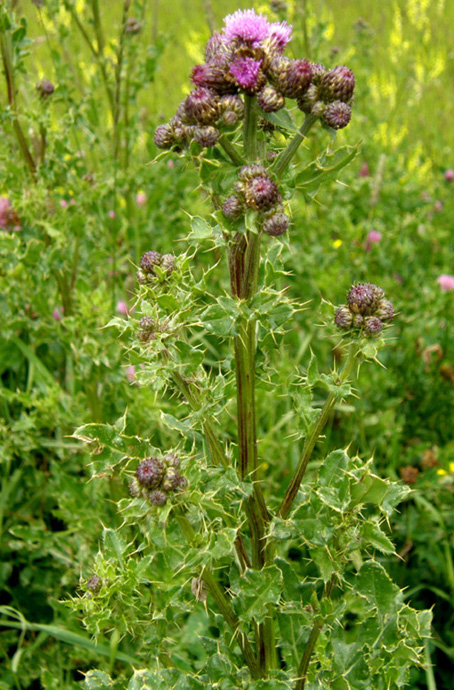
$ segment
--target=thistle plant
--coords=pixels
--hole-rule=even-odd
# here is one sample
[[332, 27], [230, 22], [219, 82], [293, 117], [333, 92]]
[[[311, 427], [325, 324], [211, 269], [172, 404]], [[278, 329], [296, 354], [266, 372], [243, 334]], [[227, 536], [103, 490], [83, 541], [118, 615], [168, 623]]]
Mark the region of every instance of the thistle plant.
[[[413, 611], [381, 562], [395, 551], [384, 524], [411, 489], [373, 474], [373, 459], [361, 460], [342, 447], [321, 458], [317, 445], [335, 407], [354, 393], [354, 380], [363, 362], [376, 360], [395, 312], [381, 287], [370, 283], [353, 284], [342, 306], [325, 305], [330, 311], [324, 326], [343, 361], [328, 374], [319, 374], [315, 355], [289, 390], [303, 414], [293, 434], [297, 463], [281, 458], [289, 477], [285, 485], [276, 486], [258, 439], [258, 418], [265, 415], [256, 388], [261, 381], [273, 382], [277, 348], [301, 307], [281, 286], [285, 276], [279, 251], [297, 230], [291, 224], [290, 199], [298, 193], [308, 198], [354, 158], [356, 147], [326, 152], [316, 160], [303, 163], [297, 153], [311, 130], [331, 142], [336, 131], [350, 124], [355, 78], [345, 65], [328, 70], [322, 65], [284, 55], [293, 30], [286, 22], [270, 23], [264, 16], [247, 9], [225, 17], [223, 29], [206, 43], [205, 62], [192, 69], [193, 88], [168, 123], [157, 126], [154, 143], [162, 151], [155, 164], [170, 150], [195, 163], [213, 209], [206, 219], [193, 216], [186, 253], [161, 255], [158, 248], [150, 246], [137, 267], [138, 292], [135, 315], [113, 321], [128, 337], [128, 355], [136, 366], [137, 382], [165, 400], [178, 398], [181, 407], [171, 415], [164, 406], [161, 423], [169, 445], [155, 448], [151, 440], [126, 435], [126, 417], [115, 426], [91, 424], [78, 429], [75, 436], [93, 444], [95, 473], [122, 481], [123, 493], [117, 504], [125, 523], [120, 531], [105, 529], [104, 549], [91, 572], [84, 573], [83, 595], [72, 604], [83, 611], [86, 625], [95, 634], [105, 633], [112, 621], [127, 645], [140, 630], [135, 652], [142, 665], [126, 687], [336, 689], [403, 687], [408, 682], [410, 665], [419, 663], [421, 637], [428, 636], [430, 613]], [[197, 245], [210, 243], [218, 259], [203, 271], [197, 264]], [[229, 291], [214, 287], [224, 265], [229, 274]], [[327, 391], [322, 408], [313, 406], [312, 395], [315, 387]], [[96, 680], [89, 672], [87, 686]]]

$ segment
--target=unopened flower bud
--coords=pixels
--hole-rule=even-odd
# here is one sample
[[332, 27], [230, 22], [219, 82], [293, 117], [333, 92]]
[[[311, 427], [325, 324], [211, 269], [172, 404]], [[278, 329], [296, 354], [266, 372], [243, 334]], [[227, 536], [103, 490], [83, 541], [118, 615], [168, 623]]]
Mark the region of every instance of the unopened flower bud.
[[138, 481], [143, 487], [150, 488], [154, 488], [158, 486], [163, 478], [165, 470], [164, 464], [156, 457], [149, 457], [139, 463], [136, 473], [136, 477]]
[[153, 330], [154, 330], [156, 325], [154, 320], [149, 316], [145, 316], [140, 319], [139, 323], [139, 327], [144, 330], [149, 332]]
[[162, 256], [161, 263], [161, 269], [166, 273], [169, 275], [174, 271], [175, 265], [175, 259], [174, 255], [170, 254], [166, 254]]
[[260, 176], [248, 181], [245, 185], [245, 201], [248, 206], [262, 212], [268, 211], [280, 201], [281, 197], [277, 185], [269, 178], [265, 176]]
[[156, 337], [155, 333], [148, 330], [143, 330], [138, 332], [137, 336], [139, 340], [143, 343], [146, 343], [157, 338]]
[[168, 467], [172, 467], [177, 469], [181, 466], [181, 462], [180, 458], [176, 455], [172, 453], [169, 453], [164, 456], [163, 461], [166, 465]]
[[283, 234], [288, 230], [289, 224], [289, 219], [287, 215], [283, 213], [279, 212], [274, 214], [270, 217], [265, 220], [263, 224], [263, 231], [267, 234], [274, 237], [279, 236]]
[[358, 329], [363, 327], [364, 323], [364, 316], [360, 314], [354, 314], [353, 317], [353, 326]]
[[276, 81], [276, 85], [279, 92], [284, 96], [290, 98], [299, 98], [306, 92], [311, 83], [312, 75], [312, 70], [310, 64], [307, 60], [297, 59], [295, 60], [284, 60], [282, 64], [282, 70], [277, 74]]
[[219, 94], [236, 92], [237, 88], [233, 77], [230, 73], [224, 59], [214, 59], [213, 61], [200, 65], [196, 65], [192, 71], [191, 78], [194, 84], [198, 87], [208, 88]]
[[103, 585], [103, 583], [102, 579], [98, 576], [91, 576], [87, 582], [86, 586], [89, 591], [94, 594], [98, 594], [101, 589]]
[[243, 182], [249, 181], [255, 177], [266, 176], [266, 169], [262, 165], [256, 164], [252, 164], [250, 165], [246, 165], [241, 168], [238, 174], [239, 180]]
[[219, 102], [219, 106], [222, 111], [232, 111], [236, 113], [241, 118], [244, 114], [244, 104], [242, 99], [238, 96], [229, 94], [221, 97]]
[[138, 270], [136, 273], [136, 276], [138, 283], [142, 285], [147, 284], [148, 280], [147, 281], [147, 276], [142, 270]]
[[375, 316], [365, 317], [363, 326], [365, 334], [372, 336], [378, 336], [383, 329], [384, 325], [378, 317]]
[[149, 492], [148, 495], [148, 500], [154, 505], [160, 507], [166, 504], [168, 499], [168, 495], [165, 491], [157, 489]]
[[164, 478], [162, 482], [162, 488], [167, 491], [175, 490], [179, 487], [180, 481], [182, 477], [180, 473], [177, 469], [173, 467], [169, 467], [166, 471]]
[[168, 124], [163, 124], [156, 127], [154, 138], [154, 142], [157, 147], [161, 149], [167, 150], [171, 148], [175, 143], [175, 136], [172, 127]]
[[222, 207], [222, 211], [225, 217], [231, 220], [235, 220], [239, 218], [243, 213], [243, 203], [239, 197], [233, 195], [226, 198]]
[[341, 101], [345, 103], [349, 103], [353, 95], [355, 84], [355, 78], [352, 72], [346, 66], [338, 66], [327, 72], [320, 77], [319, 86], [319, 92], [324, 101], [328, 103], [336, 101]]
[[265, 112], [273, 112], [277, 111], [285, 106], [285, 99], [279, 91], [272, 85], [268, 84], [262, 89], [258, 95], [258, 104], [261, 109]]
[[236, 125], [239, 119], [239, 115], [234, 111], [225, 111], [222, 115], [218, 123], [222, 127], [232, 127]]
[[353, 312], [363, 314], [370, 314], [375, 302], [375, 293], [374, 291], [375, 285], [367, 283], [359, 283], [351, 288], [347, 296], [347, 301], [350, 308]]
[[39, 95], [43, 100], [51, 96], [54, 92], [55, 88], [53, 84], [47, 79], [41, 79], [36, 85], [36, 89]]
[[153, 273], [155, 266], [161, 264], [162, 258], [160, 253], [156, 251], [148, 251], [141, 257], [140, 264], [141, 269], [145, 273]]
[[386, 322], [392, 320], [395, 314], [393, 305], [390, 301], [385, 299], [381, 299], [378, 303], [375, 311], [375, 315], [382, 321]]
[[351, 107], [347, 104], [341, 101], [336, 101], [326, 105], [322, 117], [324, 123], [329, 127], [336, 130], [344, 128], [349, 124], [351, 117]]
[[316, 87], [320, 83], [321, 79], [327, 72], [326, 67], [319, 63], [310, 63], [312, 75], [312, 82]]
[[195, 124], [208, 125], [214, 123], [218, 117], [219, 113], [219, 100], [217, 95], [210, 89], [203, 87], [199, 87], [188, 95], [184, 102], [184, 109], [187, 117], [191, 124]]
[[141, 486], [137, 479], [135, 478], [134, 478], [130, 481], [129, 486], [129, 491], [131, 496], [135, 498], [139, 498], [141, 496], [142, 490]]
[[129, 17], [126, 22], [125, 31], [125, 33], [130, 34], [137, 34], [141, 31], [142, 25], [140, 21], [133, 17]]
[[343, 305], [338, 308], [334, 317], [335, 323], [338, 327], [343, 330], [347, 330], [351, 328], [353, 321], [353, 315], [349, 308]]
[[204, 127], [194, 127], [193, 132], [193, 136], [196, 142], [204, 148], [208, 148], [214, 146], [218, 141], [220, 137], [220, 131], [216, 128], [212, 126], [206, 126]]
[[297, 104], [299, 109], [309, 115], [312, 111], [319, 98], [316, 86], [310, 85], [306, 93], [297, 99]]

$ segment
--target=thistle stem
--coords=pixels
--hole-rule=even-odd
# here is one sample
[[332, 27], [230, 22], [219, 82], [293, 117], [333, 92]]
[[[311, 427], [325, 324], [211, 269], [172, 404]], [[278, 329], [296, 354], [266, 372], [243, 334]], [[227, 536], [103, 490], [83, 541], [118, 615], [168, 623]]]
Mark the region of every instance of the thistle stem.
[[[254, 653], [246, 634], [240, 631], [240, 622], [229, 601], [216, 579], [211, 567], [208, 566], [204, 568], [201, 577], [227, 623], [233, 632], [242, 652], [244, 658], [253, 679], [257, 679], [261, 676]], [[188, 542], [193, 543], [195, 536], [195, 532], [189, 521], [185, 516], [180, 514], [176, 517]]]
[[[253, 494], [245, 503], [245, 507], [251, 539], [252, 563], [254, 569], [258, 570], [266, 566], [266, 527], [269, 517], [261, 487], [258, 481], [258, 470], [255, 386], [256, 320], [245, 315], [241, 319], [234, 341], [236, 372], [239, 464], [239, 473], [242, 480], [253, 478]], [[245, 235], [238, 233], [229, 252], [229, 265], [232, 291], [234, 296], [241, 302], [248, 302], [257, 292], [260, 261], [260, 232], [249, 230]], [[268, 670], [275, 664], [275, 648], [273, 611], [270, 605], [265, 622], [256, 626], [257, 656], [261, 677], [267, 676]], [[257, 157], [257, 122], [258, 116], [255, 97], [245, 95], [245, 118], [243, 131], [244, 155], [248, 162], [254, 162]]]
[[[287, 490], [279, 510], [279, 516], [285, 520], [297, 495], [300, 486], [307, 469], [308, 464], [311, 458], [315, 445], [327, 422], [332, 409], [336, 401], [337, 397], [335, 392], [331, 392], [325, 402], [319, 416], [309, 434], [304, 445], [303, 451], [294, 475]], [[348, 379], [355, 365], [357, 350], [356, 346], [351, 345], [348, 355], [341, 373], [339, 377], [339, 384]]]
[[234, 164], [240, 166], [247, 164], [245, 160], [241, 155], [233, 143], [232, 143], [224, 134], [220, 136], [218, 143], [224, 150]]
[[309, 114], [307, 114], [301, 127], [290, 142], [287, 147], [278, 157], [273, 165], [272, 170], [277, 177], [281, 178], [288, 166], [310, 129], [317, 120], [316, 116]]

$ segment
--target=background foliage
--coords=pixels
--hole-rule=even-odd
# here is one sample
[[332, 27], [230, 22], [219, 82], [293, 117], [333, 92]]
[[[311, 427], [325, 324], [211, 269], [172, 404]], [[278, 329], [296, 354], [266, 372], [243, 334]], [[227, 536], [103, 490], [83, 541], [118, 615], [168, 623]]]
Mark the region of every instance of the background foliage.
[[[154, 157], [153, 128], [171, 115], [187, 89], [189, 68], [199, 58], [213, 21], [217, 27], [225, 13], [252, 3], [167, 3], [132, 3], [128, 14], [141, 21], [141, 32], [121, 37], [122, 5], [100, 6], [103, 30], [99, 34], [94, 3], [15, 3], [15, 26], [5, 24], [8, 6], [1, 5], [2, 29], [15, 64], [17, 104], [9, 103], [5, 79], [1, 84], [0, 195], [8, 197], [20, 221], [21, 231], [1, 232], [0, 282], [1, 286], [0, 387], [2, 490], [0, 499], [2, 619], [0, 688], [73, 688], [81, 684], [83, 672], [96, 667], [111, 675], [124, 669], [135, 655], [134, 634], [152, 645], [154, 633], [127, 608], [137, 596], [142, 607], [152, 591], [139, 572], [127, 579], [118, 572], [117, 599], [103, 610], [102, 600], [82, 599], [102, 637], [96, 647], [68, 605], [83, 591], [90, 575], [112, 566], [100, 552], [119, 547], [108, 541], [124, 519], [112, 502], [127, 497], [127, 484], [107, 467], [103, 473], [72, 433], [86, 422], [126, 425], [126, 435], [148, 438], [153, 448], [177, 447], [189, 456], [197, 439], [189, 438], [184, 448], [181, 435], [166, 422], [185, 415], [170, 395], [162, 400], [151, 388], [135, 385], [130, 365], [141, 366], [126, 333], [120, 348], [117, 329], [105, 325], [133, 306], [134, 267], [144, 250], [190, 251], [188, 213], [202, 216], [211, 206], [197, 190], [197, 175], [177, 156], [147, 166]], [[348, 63], [357, 76], [356, 106], [347, 141], [362, 141], [359, 156], [342, 175], [342, 183], [329, 186], [307, 205], [295, 197], [290, 240], [282, 255], [287, 274], [279, 280], [290, 296], [310, 302], [306, 311], [295, 313], [291, 329], [277, 342], [281, 366], [270, 387], [263, 377], [259, 392], [259, 435], [274, 486], [283, 485], [298, 454], [289, 432], [305, 414], [288, 393], [288, 382], [300, 374], [312, 348], [328, 370], [333, 344], [312, 317], [322, 298], [338, 304], [354, 279], [381, 283], [400, 313], [382, 360], [386, 368], [363, 366], [357, 400], [337, 408], [318, 453], [350, 443], [351, 455], [372, 456], [376, 473], [396, 480], [409, 465], [419, 471], [403, 475], [414, 489], [391, 526], [400, 557], [388, 554], [380, 560], [406, 593], [406, 601], [418, 609], [434, 606], [433, 640], [427, 647], [435, 673], [414, 670], [411, 688], [449, 689], [452, 675], [454, 592], [453, 543], [454, 439], [450, 421], [454, 400], [454, 291], [441, 291], [437, 277], [454, 272], [453, 187], [442, 174], [454, 165], [454, 134], [450, 126], [449, 93], [454, 74], [452, 2], [417, 0], [374, 4], [357, 1], [344, 4], [324, 2], [288, 3], [286, 16], [296, 29], [291, 50], [329, 65]], [[36, 180], [24, 162], [14, 134], [16, 111], [37, 170]], [[50, 99], [40, 99], [34, 84], [46, 76], [58, 87]], [[192, 261], [197, 279], [214, 258], [202, 249]], [[189, 619], [187, 639], [204, 626], [203, 610]], [[221, 264], [213, 275], [219, 289], [227, 285], [227, 268]], [[206, 335], [204, 345], [217, 361], [216, 342]], [[308, 143], [314, 155], [323, 146], [318, 136]], [[379, 242], [368, 239], [371, 230], [380, 233]], [[336, 144], [347, 143], [340, 132]], [[255, 9], [270, 10], [264, 2]]]

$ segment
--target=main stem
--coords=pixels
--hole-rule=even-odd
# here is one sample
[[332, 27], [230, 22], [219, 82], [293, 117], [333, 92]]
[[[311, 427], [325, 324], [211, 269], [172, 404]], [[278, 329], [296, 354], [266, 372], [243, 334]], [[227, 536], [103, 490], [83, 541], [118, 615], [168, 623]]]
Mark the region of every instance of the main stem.
[[[239, 324], [238, 333], [234, 340], [234, 348], [236, 368], [239, 466], [239, 473], [242, 480], [251, 478], [253, 482], [253, 493], [245, 505], [251, 539], [252, 561], [253, 568], [258, 570], [266, 566], [266, 527], [269, 517], [261, 487], [259, 483], [258, 470], [255, 387], [256, 319], [244, 317]], [[239, 301], [248, 301], [257, 293], [260, 258], [260, 233], [249, 230], [244, 234], [238, 233], [229, 254], [229, 263], [232, 292]], [[261, 675], [266, 676], [269, 669], [276, 664], [273, 614], [270, 606], [264, 623], [257, 626], [257, 656]], [[245, 117], [243, 133], [244, 153], [245, 162], [252, 163], [257, 159], [257, 114], [256, 97], [245, 96]]]
[[[285, 520], [296, 497], [316, 443], [326, 424], [337, 397], [335, 392], [331, 392], [325, 402], [319, 416], [307, 438], [297, 468], [284, 497], [279, 510], [279, 516]], [[340, 383], [348, 379], [355, 365], [357, 348], [352, 344], [340, 376]]]

